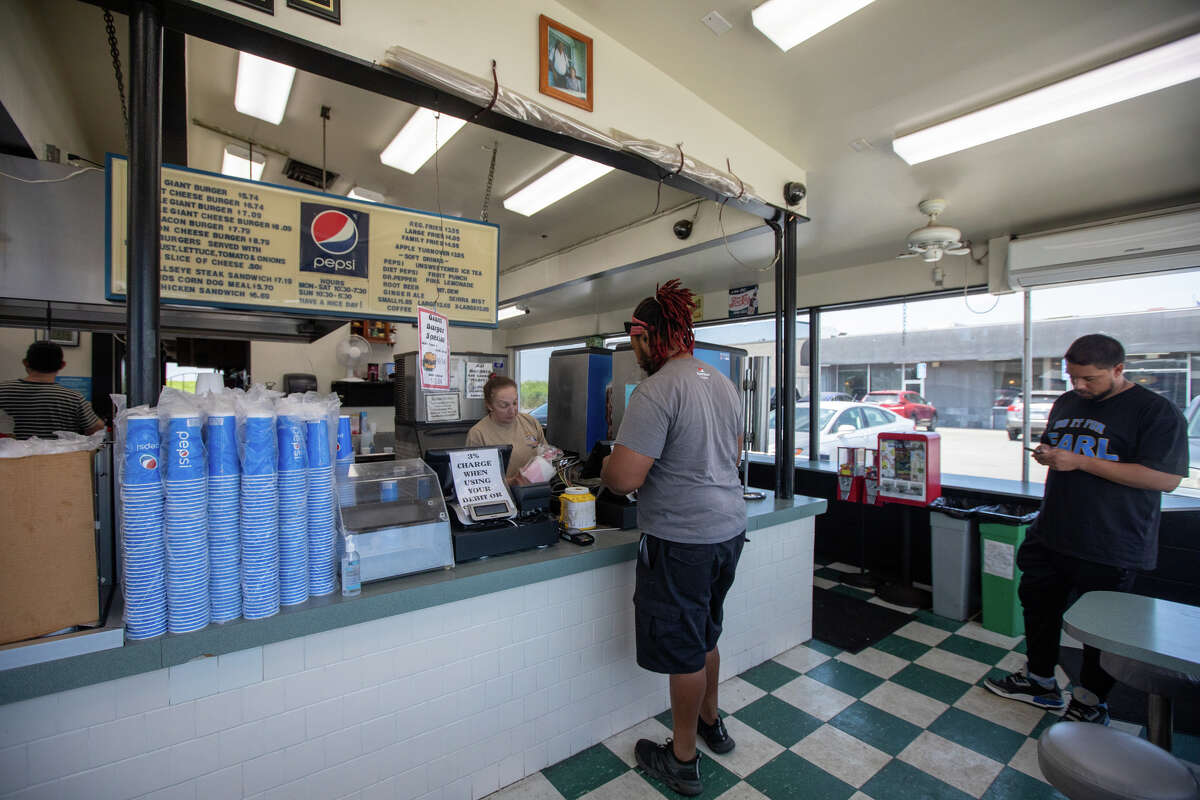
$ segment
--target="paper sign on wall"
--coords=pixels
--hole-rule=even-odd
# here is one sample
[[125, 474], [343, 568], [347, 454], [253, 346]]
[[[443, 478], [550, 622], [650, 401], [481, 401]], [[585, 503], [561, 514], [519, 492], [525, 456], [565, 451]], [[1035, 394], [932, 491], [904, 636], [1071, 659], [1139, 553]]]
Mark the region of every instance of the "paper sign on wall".
[[460, 395], [456, 392], [439, 394], [430, 394], [425, 396], [426, 404], [426, 422], [451, 422], [460, 420]]
[[430, 309], [420, 308], [418, 312], [418, 346], [420, 361], [420, 384], [422, 389], [449, 389], [449, 359], [448, 318]]
[[491, 374], [491, 368], [488, 362], [468, 362], [466, 374], [466, 399], [484, 399], [484, 385]]
[[758, 284], [745, 286], [729, 288], [729, 300], [728, 317], [736, 317], [752, 316], [758, 314]]
[[463, 508], [483, 503], [504, 502], [508, 497], [504, 482], [500, 452], [494, 448], [482, 448], [484, 449], [456, 451], [451, 453], [451, 464], [457, 500]]

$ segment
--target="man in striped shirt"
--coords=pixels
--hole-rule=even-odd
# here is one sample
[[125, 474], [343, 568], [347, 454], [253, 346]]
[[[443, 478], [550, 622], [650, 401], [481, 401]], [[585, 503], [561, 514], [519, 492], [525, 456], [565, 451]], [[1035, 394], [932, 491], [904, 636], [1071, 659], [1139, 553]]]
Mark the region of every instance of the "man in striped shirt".
[[104, 424], [97, 416], [88, 401], [76, 391], [55, 383], [56, 374], [65, 366], [61, 347], [48, 341], [37, 341], [30, 345], [23, 361], [27, 374], [25, 378], [0, 383], [0, 408], [13, 418], [15, 438], [52, 437], [56, 431], [69, 431], [84, 434], [91, 434], [103, 428]]

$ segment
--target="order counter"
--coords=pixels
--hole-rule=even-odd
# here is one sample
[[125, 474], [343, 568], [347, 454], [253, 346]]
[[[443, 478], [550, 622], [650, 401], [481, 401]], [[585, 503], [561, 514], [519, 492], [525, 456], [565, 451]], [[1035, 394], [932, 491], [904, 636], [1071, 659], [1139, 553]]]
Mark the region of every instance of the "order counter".
[[[344, 730], [348, 757], [407, 740], [403, 757], [441, 766], [428, 769], [429, 792], [503, 765], [506, 776], [531, 774], [668, 708], [667, 677], [644, 671], [635, 664], [632, 597], [639, 530], [599, 532], [587, 548], [567, 543], [363, 585], [361, 597], [326, 596], [260, 621], [239, 620], [183, 635], [173, 635], [0, 671], [0, 728], [11, 745], [47, 736], [82, 733], [138, 716], [147, 727], [184, 715], [167, 743], [203, 751], [211, 741], [222, 766], [244, 763], [243, 777], [261, 774], [250, 765], [283, 745], [269, 737], [279, 735], [292, 745]], [[728, 600], [722, 640], [722, 679], [736, 675], [811, 638], [814, 517], [826, 511], [826, 500], [800, 496], [784, 502], [769, 494], [765, 500], [748, 502], [747, 541]], [[98, 767], [86, 748], [55, 769], [66, 778]], [[245, 796], [289, 783], [282, 765], [243, 789]], [[165, 743], [148, 736], [118, 750], [139, 749], [168, 758]], [[369, 743], [367, 725], [376, 726], [383, 740]], [[244, 743], [226, 752], [225, 739]]]

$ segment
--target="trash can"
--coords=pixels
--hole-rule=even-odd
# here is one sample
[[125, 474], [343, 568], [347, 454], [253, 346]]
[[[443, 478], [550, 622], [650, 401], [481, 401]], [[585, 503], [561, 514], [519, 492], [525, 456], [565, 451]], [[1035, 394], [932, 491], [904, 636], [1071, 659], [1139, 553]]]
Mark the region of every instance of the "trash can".
[[980, 582], [980, 554], [979, 535], [974, 518], [978, 506], [965, 500], [941, 496], [930, 504], [931, 564], [933, 599], [933, 612], [940, 616], [965, 622], [980, 606], [981, 597]]
[[1005, 635], [1016, 636], [1024, 634], [1024, 621], [1018, 593], [1018, 587], [1021, 573], [1016, 564], [1016, 553], [1024, 539], [1029, 525], [1037, 516], [1038, 508], [1017, 504], [1001, 504], [981, 507], [976, 512], [980, 530], [982, 571], [981, 580], [983, 613], [982, 622], [984, 628]]

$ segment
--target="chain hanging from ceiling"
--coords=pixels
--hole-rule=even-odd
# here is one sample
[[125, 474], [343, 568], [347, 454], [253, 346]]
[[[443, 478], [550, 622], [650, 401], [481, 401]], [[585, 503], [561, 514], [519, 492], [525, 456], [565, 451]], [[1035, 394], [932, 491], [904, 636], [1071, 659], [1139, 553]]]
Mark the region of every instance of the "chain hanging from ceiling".
[[129, 143], [129, 121], [124, 84], [124, 80], [114, 19], [112, 12], [105, 8], [103, 15], [110, 53], [120, 100], [123, 122], [123, 130], [125, 143], [127, 150]]
[[489, 208], [493, 189], [494, 178], [498, 149], [498, 140], [493, 140], [491, 147], [491, 158], [482, 206], [480, 214], [480, 221], [488, 221]]

